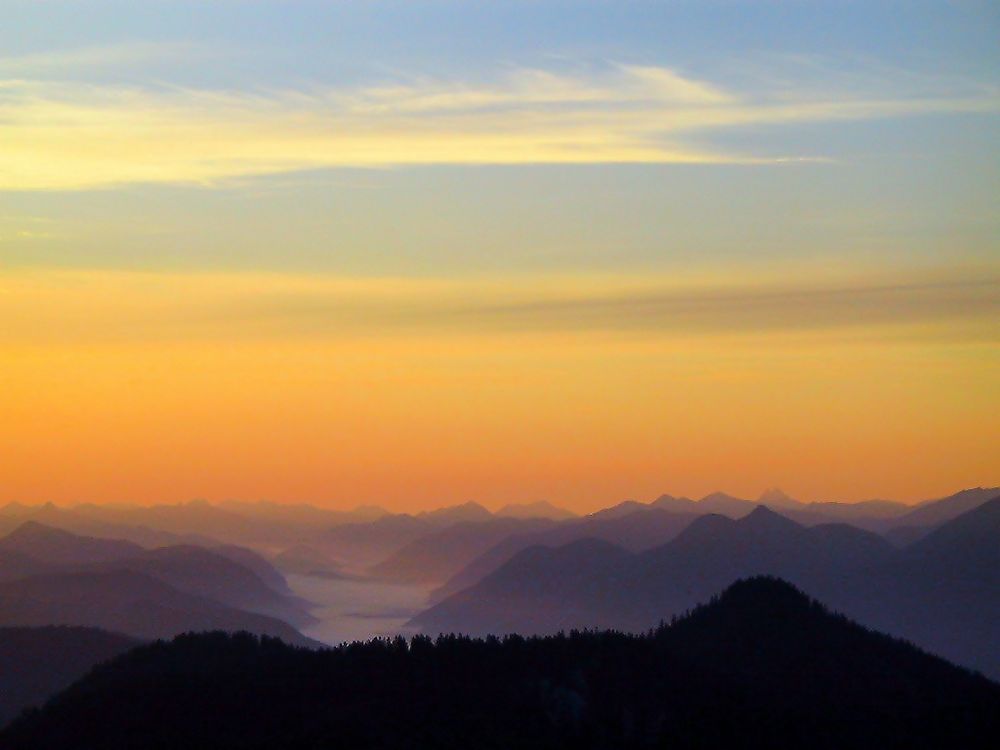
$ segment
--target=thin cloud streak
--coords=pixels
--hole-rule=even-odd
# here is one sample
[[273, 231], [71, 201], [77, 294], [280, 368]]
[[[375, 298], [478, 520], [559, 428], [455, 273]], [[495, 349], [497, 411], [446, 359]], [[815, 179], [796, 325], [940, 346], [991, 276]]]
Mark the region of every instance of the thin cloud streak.
[[180, 41], [167, 42], [159, 41], [133, 41], [109, 45], [97, 45], [45, 52], [11, 56], [0, 56], [0, 77], [20, 77], [56, 74], [76, 73], [81, 69], [120, 68], [120, 66], [154, 62], [171, 63], [222, 56], [217, 44], [211, 47], [207, 45]]
[[15, 79], [0, 82], [0, 190], [83, 190], [139, 183], [181, 183], [213, 185], [244, 177], [340, 167], [387, 168], [410, 165], [490, 165], [623, 163], [760, 165], [823, 159], [823, 155], [738, 153], [704, 145], [703, 137], [715, 130], [902, 117], [939, 113], [999, 112], [1000, 98], [988, 87], [958, 97], [922, 95], [858, 98], [805, 96], [798, 98], [741, 95], [662, 67], [615, 65], [598, 74], [570, 76], [539, 70], [514, 70], [502, 80], [488, 85], [427, 79], [353, 89], [324, 88], [249, 92], [66, 84]]
[[0, 276], [0, 317], [8, 321], [0, 342], [259, 339], [331, 339], [359, 336], [554, 334], [601, 333], [671, 337], [874, 330], [890, 326], [914, 327], [945, 326], [955, 340], [1000, 340], [1000, 277], [962, 276], [905, 279], [889, 283], [826, 283], [815, 281], [677, 285], [669, 280], [621, 282], [554, 278], [519, 281], [352, 279], [261, 274], [184, 274], [64, 272], [35, 272]]

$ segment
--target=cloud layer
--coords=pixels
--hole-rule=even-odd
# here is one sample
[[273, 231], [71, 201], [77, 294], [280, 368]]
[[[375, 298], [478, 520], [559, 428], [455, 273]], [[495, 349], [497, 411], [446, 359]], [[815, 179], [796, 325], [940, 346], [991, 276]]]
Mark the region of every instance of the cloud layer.
[[57, 341], [93, 342], [116, 341], [295, 339], [329, 340], [354, 337], [595, 333], [678, 338], [689, 336], [851, 331], [856, 335], [884, 332], [888, 327], [910, 327], [920, 335], [940, 336], [927, 327], [941, 326], [952, 339], [999, 340], [1000, 280], [996, 276], [957, 272], [861, 279], [772, 279], [714, 282], [653, 277], [647, 279], [558, 277], [523, 280], [373, 279], [271, 274], [177, 274], [36, 271], [0, 276], [0, 316], [9, 322], [0, 342]]
[[[996, 112], [1000, 99], [988, 88], [943, 95], [848, 96], [816, 93], [741, 94], [664, 67], [611, 65], [587, 73], [570, 75], [535, 69], [513, 69], [492, 82], [448, 81], [422, 78], [358, 88], [325, 87], [254, 91], [228, 91], [167, 87], [130, 87], [11, 78], [0, 83], [0, 190], [81, 190], [135, 183], [181, 183], [214, 184], [235, 178], [321, 168], [449, 164], [456, 165], [592, 163], [772, 164], [779, 161], [823, 158], [821, 154], [760, 155], [706, 146], [706, 136], [717, 129], [860, 120], [948, 112]], [[39, 66], [45, 60], [0, 61], [0, 75], [27, 65]]]

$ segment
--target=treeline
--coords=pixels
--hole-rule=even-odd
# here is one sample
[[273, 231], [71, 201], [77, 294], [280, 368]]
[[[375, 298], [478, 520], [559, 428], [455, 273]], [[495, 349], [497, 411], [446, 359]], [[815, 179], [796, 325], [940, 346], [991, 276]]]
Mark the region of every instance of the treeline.
[[896, 640], [870, 631], [830, 613], [785, 582], [760, 577], [739, 583], [684, 618], [642, 636], [610, 632], [575, 632], [547, 637], [468, 638], [457, 636], [369, 641], [320, 651], [293, 648], [273, 638], [215, 633], [185, 636], [140, 647], [100, 667], [47, 705], [15, 722], [0, 739], [3, 748], [575, 748], [719, 747], [904, 748], [990, 746], [1000, 728], [1000, 686]]

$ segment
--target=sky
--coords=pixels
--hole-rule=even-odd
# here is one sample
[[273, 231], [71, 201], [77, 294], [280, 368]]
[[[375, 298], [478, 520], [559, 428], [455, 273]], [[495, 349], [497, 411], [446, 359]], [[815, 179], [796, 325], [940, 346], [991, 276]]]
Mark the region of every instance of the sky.
[[0, 32], [0, 502], [154, 502], [238, 498], [410, 510], [472, 500], [490, 505], [546, 499], [580, 511], [666, 493], [696, 497], [718, 489], [749, 498], [774, 485], [803, 500], [926, 499], [1000, 481], [1000, 13], [994, 2], [721, 2], [353, 0], [2, 1]]

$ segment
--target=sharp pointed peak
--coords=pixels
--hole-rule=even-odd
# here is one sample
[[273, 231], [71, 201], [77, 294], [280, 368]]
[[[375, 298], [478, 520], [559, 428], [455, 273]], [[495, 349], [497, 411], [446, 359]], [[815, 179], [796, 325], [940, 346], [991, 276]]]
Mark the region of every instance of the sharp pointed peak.
[[799, 501], [789, 495], [779, 487], [771, 487], [764, 490], [758, 498], [757, 502], [761, 504], [781, 505], [794, 504]]
[[745, 527], [760, 528], [800, 528], [799, 524], [764, 504], [758, 504], [752, 511], [737, 522]]
[[76, 535], [69, 532], [33, 519], [29, 519], [17, 526], [14, 530], [10, 532], [9, 537], [18, 537], [48, 535], [55, 535], [67, 537]]

